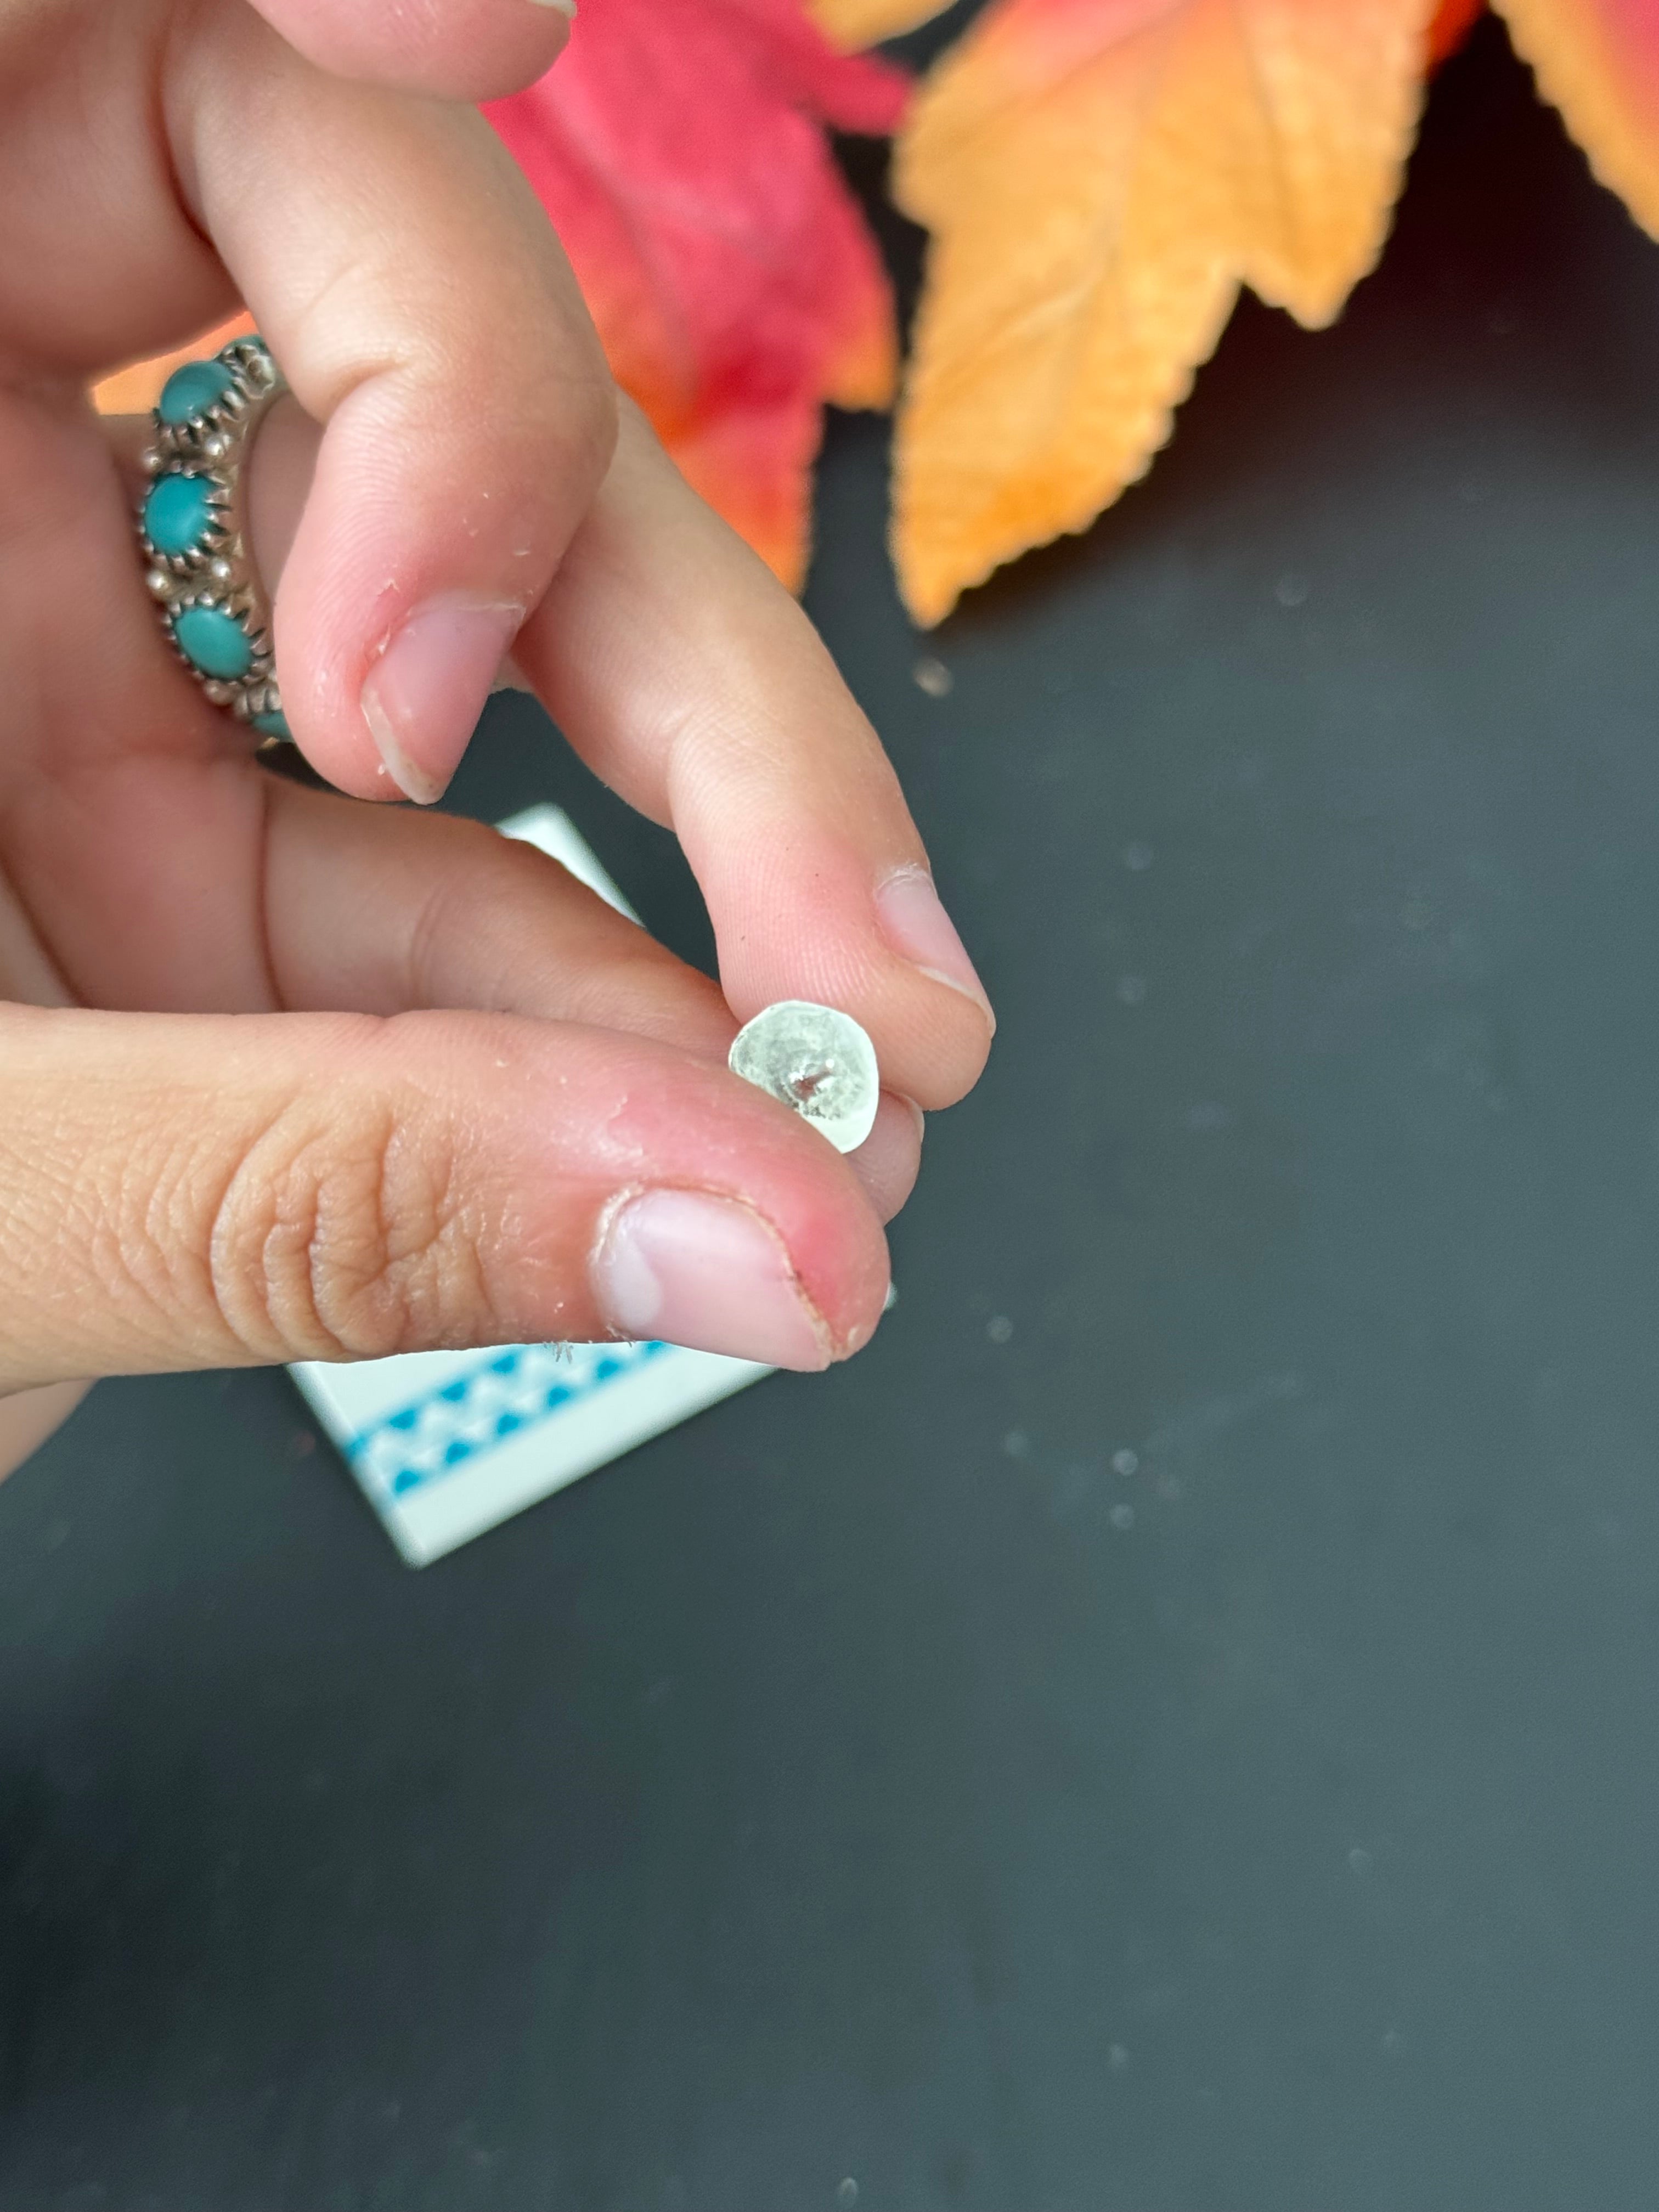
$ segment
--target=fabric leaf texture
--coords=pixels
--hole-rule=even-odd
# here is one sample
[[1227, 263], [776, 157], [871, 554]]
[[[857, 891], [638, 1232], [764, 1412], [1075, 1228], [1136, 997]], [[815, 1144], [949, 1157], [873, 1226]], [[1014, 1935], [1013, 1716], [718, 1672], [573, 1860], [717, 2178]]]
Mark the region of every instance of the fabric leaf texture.
[[1517, 52], [1531, 64], [1540, 91], [1559, 111], [1600, 180], [1620, 195], [1642, 228], [1659, 238], [1659, 8], [1653, 0], [1493, 0]]
[[585, 0], [566, 52], [540, 83], [485, 110], [544, 204], [571, 258], [618, 380], [644, 408], [685, 475], [793, 587], [802, 581], [808, 553], [811, 469], [820, 438], [822, 404], [879, 408], [891, 400], [896, 352], [890, 290], [871, 234], [831, 156], [823, 128], [884, 136], [900, 120], [909, 80], [882, 62], [836, 52], [796, 0]]
[[896, 197], [933, 237], [896, 445], [894, 546], [905, 599], [921, 623], [940, 619], [962, 590], [1024, 549], [1084, 526], [1149, 464], [1200, 362], [1212, 350], [1242, 282], [1310, 326], [1328, 322], [1380, 251], [1419, 110], [1431, 8], [1425, 0], [997, 0], [922, 88], [896, 152]]

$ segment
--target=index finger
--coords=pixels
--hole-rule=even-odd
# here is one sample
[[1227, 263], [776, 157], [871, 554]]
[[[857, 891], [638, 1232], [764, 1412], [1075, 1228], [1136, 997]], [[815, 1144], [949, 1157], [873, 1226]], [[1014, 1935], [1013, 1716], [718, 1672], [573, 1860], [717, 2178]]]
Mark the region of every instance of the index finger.
[[885, 753], [804, 613], [748, 548], [690, 489], [636, 411], [625, 404], [613, 465], [541, 605], [514, 647], [514, 659], [590, 767], [640, 811], [672, 826], [701, 884], [716, 933], [722, 988], [739, 1020], [780, 998], [812, 999], [850, 1012], [872, 1035], [885, 1082], [930, 1110], [954, 1103], [979, 1077], [994, 1026], [988, 998], [933, 885], [925, 849]]
[[329, 72], [458, 100], [479, 101], [517, 90], [544, 73], [564, 44], [575, 0], [447, 0], [439, 7], [410, 8], [404, 0], [252, 0], [252, 4], [299, 51]]
[[276, 598], [276, 674], [293, 734], [318, 769], [354, 796], [436, 799], [454, 770], [506, 648], [545, 586], [606, 467], [614, 432], [614, 396], [601, 348], [546, 216], [493, 132], [473, 110], [334, 78], [301, 58], [247, 9], [207, 9], [169, 84], [169, 131], [185, 198], [238, 283], [306, 413], [325, 425], [317, 468]]

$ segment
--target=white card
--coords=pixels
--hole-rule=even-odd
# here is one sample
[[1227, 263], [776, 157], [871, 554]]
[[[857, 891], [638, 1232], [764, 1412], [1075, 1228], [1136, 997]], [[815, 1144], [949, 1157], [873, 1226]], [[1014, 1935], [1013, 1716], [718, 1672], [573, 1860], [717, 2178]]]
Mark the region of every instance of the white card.
[[[412, 1354], [359, 1364], [302, 1363], [290, 1371], [408, 1564], [423, 1565], [773, 1370], [762, 1364], [658, 1343], [609, 1343]], [[551, 805], [530, 810], [500, 825], [503, 833], [534, 843], [631, 920], [638, 921], [566, 814]]]

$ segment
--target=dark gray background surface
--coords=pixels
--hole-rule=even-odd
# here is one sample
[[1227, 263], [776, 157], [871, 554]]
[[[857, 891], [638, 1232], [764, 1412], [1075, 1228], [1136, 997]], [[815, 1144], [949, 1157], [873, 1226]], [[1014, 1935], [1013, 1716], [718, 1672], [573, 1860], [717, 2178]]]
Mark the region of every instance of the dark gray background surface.
[[[1652, 2203], [1659, 2028], [1659, 255], [1597, 190], [1491, 28], [1444, 77], [1387, 262], [1329, 335], [1244, 307], [1154, 474], [1085, 541], [1030, 560], [921, 647], [898, 613], [882, 554], [883, 428], [831, 427], [811, 606], [893, 750], [1003, 1021], [986, 1084], [929, 1133], [924, 1182], [893, 1236], [902, 1303], [865, 1357], [823, 1380], [774, 1380], [417, 1576], [402, 1567], [280, 1375], [106, 1385], [0, 1498], [0, 2206], [220, 2212], [772, 2212], [1053, 2207], [1086, 2212], [1525, 2212]], [[707, 934], [673, 854], [509, 708], [493, 715], [454, 797], [478, 815], [559, 797], [654, 926], [696, 953]], [[955, 676], [941, 700], [913, 679], [924, 649]]]

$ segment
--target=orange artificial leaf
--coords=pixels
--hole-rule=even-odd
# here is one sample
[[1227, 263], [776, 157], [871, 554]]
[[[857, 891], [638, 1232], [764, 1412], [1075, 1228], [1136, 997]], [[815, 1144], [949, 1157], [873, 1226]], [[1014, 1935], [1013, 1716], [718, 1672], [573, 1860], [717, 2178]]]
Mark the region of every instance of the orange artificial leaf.
[[951, 0], [810, 0], [810, 13], [832, 44], [843, 51], [854, 51], [898, 36], [927, 21], [942, 11]]
[[[811, 13], [833, 44], [846, 51], [855, 51], [903, 33], [939, 15], [950, 0], [811, 0]], [[1486, 0], [1439, 0], [1427, 37], [1430, 68], [1437, 66], [1462, 46], [1486, 4]]]
[[1623, 198], [1636, 221], [1652, 235], [1659, 238], [1659, 9], [1651, 0], [1492, 0], [1496, 11], [1504, 18], [1515, 48], [1531, 66], [1542, 94], [1558, 107], [1598, 179]]
[[145, 413], [155, 406], [163, 384], [176, 367], [216, 352], [234, 337], [252, 331], [252, 319], [241, 312], [185, 347], [163, 356], [140, 362], [105, 379], [94, 389], [93, 400], [100, 411], [107, 414]]
[[919, 622], [939, 621], [963, 589], [1028, 548], [1082, 528], [1145, 469], [1224, 324], [1242, 282], [1310, 327], [1329, 322], [1379, 253], [1421, 100], [1431, 0], [997, 0], [924, 86], [896, 151], [896, 197], [933, 238], [896, 442], [894, 544], [903, 595]]
[[823, 126], [884, 136], [901, 118], [910, 81], [884, 64], [833, 50], [798, 0], [584, 0], [566, 52], [542, 82], [486, 110], [545, 205], [575, 270], [618, 381], [641, 403], [688, 479], [794, 587], [806, 568], [811, 475], [825, 400], [852, 408], [887, 406], [896, 375], [896, 343], [890, 290], [872, 238], [830, 155]]

